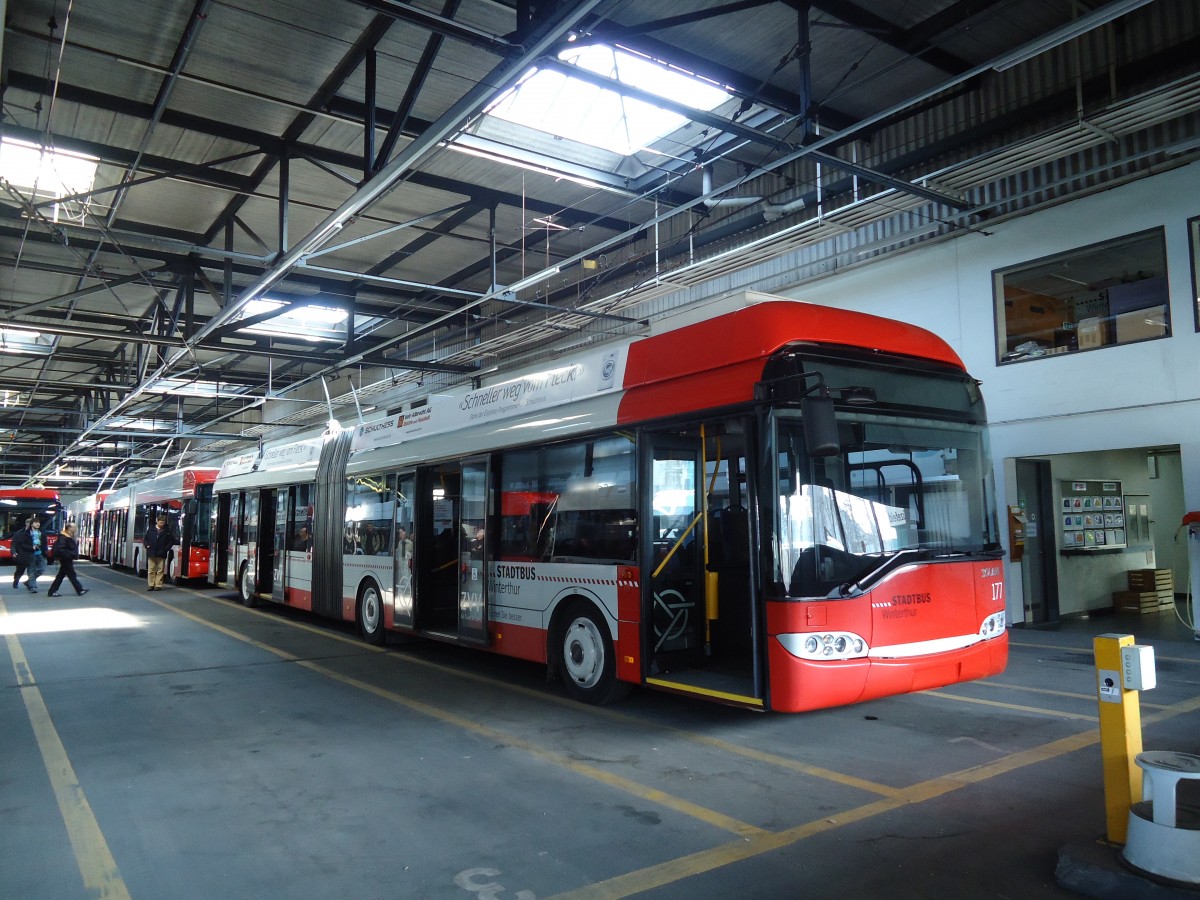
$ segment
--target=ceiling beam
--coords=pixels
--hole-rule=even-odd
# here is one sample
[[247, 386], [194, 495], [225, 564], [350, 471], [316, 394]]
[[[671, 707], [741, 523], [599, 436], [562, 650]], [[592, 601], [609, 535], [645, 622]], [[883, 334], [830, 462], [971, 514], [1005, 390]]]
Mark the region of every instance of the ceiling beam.
[[[945, 50], [927, 42], [923, 36], [915, 36], [886, 19], [848, 0], [786, 0], [782, 1], [798, 10], [805, 10], [810, 6], [889, 46], [938, 69], [948, 75], [959, 75], [971, 68], [971, 63]], [[820, 25], [821, 21], [815, 21], [813, 25]]]

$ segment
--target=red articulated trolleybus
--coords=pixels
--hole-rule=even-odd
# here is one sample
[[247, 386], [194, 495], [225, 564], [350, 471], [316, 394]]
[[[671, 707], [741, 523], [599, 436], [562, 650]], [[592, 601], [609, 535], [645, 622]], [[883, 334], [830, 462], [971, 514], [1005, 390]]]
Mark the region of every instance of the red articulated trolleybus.
[[46, 538], [47, 546], [52, 547], [65, 520], [65, 511], [60, 501], [59, 492], [51, 489], [35, 488], [0, 488], [0, 563], [13, 561], [11, 544], [13, 534], [24, 527], [30, 515], [37, 514], [41, 529]]
[[166, 515], [177, 540], [167, 561], [165, 576], [169, 581], [178, 582], [206, 578], [210, 569], [213, 484], [219, 470], [215, 468], [188, 467], [161, 474], [107, 493], [97, 501], [98, 517], [95, 540], [97, 559], [113, 566], [128, 567], [140, 574], [146, 572], [147, 562], [143, 541], [147, 528], [153, 528], [158, 515]]
[[980, 391], [948, 344], [925, 330], [867, 315], [764, 297], [734, 312], [634, 340], [453, 395], [442, 395], [383, 420], [230, 460], [217, 481], [215, 580], [235, 584], [248, 605], [267, 599], [357, 623], [366, 640], [380, 643], [389, 631], [478, 646], [499, 654], [545, 663], [580, 701], [607, 703], [636, 684], [758, 709], [794, 712], [841, 705], [993, 675], [1007, 665], [1007, 634], [996, 507]]
[[77, 538], [80, 558], [98, 559], [100, 539], [99, 520], [104, 500], [112, 491], [103, 491], [97, 494], [88, 495], [71, 502], [68, 506], [67, 518], [69, 522], [75, 523], [77, 528]]

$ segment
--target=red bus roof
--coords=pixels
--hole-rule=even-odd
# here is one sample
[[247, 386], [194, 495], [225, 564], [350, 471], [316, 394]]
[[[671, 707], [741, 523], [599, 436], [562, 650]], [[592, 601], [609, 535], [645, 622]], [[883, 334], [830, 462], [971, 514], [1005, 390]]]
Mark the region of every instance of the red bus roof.
[[53, 489], [37, 488], [0, 488], [0, 499], [59, 500], [59, 492]]
[[794, 301], [768, 301], [633, 342], [629, 347], [624, 384], [626, 392], [620, 403], [619, 423], [627, 423], [702, 407], [717, 407], [751, 400], [754, 386], [761, 378], [765, 359], [791, 344], [840, 345], [884, 352], [944, 363], [963, 369], [962, 361], [946, 341], [923, 328], [868, 314]]

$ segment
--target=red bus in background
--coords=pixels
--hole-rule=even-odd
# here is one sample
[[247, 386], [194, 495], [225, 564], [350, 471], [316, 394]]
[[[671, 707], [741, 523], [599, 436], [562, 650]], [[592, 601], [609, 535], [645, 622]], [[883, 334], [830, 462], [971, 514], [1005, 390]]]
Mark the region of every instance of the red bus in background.
[[47, 547], [52, 547], [65, 520], [65, 512], [60, 500], [59, 492], [51, 489], [31, 488], [0, 488], [0, 562], [12, 562], [12, 535], [23, 527], [30, 515], [37, 514], [41, 524], [41, 529], [46, 538]]
[[414, 404], [394, 416], [228, 461], [217, 483], [215, 581], [235, 586], [248, 606], [266, 600], [357, 623], [366, 640], [380, 643], [389, 631], [467, 645], [547, 665], [573, 697], [589, 703], [609, 703], [636, 685], [757, 709], [795, 712], [848, 704], [997, 674], [1005, 668], [1008, 648], [1000, 536], [984, 406], [977, 383], [948, 344], [921, 328], [850, 311], [749, 295], [747, 306], [730, 313], [599, 348]]
[[89, 495], [71, 502], [67, 508], [67, 521], [75, 523], [77, 530], [77, 540], [79, 547], [80, 558], [93, 559], [98, 558], [100, 533], [99, 527], [99, 517], [104, 498], [110, 495], [113, 491], [103, 491], [98, 494]]
[[165, 577], [168, 581], [179, 582], [206, 577], [210, 568], [212, 487], [218, 472], [218, 468], [186, 467], [130, 484], [92, 499], [94, 514], [93, 536], [88, 548], [96, 559], [115, 567], [127, 567], [142, 575], [148, 569], [143, 540], [148, 528], [152, 528], [159, 514], [166, 515], [177, 541], [167, 561]]

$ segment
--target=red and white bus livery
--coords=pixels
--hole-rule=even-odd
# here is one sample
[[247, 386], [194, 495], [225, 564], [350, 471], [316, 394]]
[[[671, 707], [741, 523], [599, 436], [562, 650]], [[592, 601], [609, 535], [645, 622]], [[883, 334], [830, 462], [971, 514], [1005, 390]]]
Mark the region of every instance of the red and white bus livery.
[[166, 562], [165, 577], [173, 583], [206, 578], [210, 568], [212, 488], [219, 470], [215, 467], [185, 467], [133, 483], [95, 498], [95, 534], [92, 542], [96, 559], [116, 567], [127, 567], [142, 575], [148, 567], [143, 541], [148, 528], [153, 528], [158, 515], [166, 515], [177, 540]]
[[11, 547], [13, 534], [24, 527], [29, 517], [36, 514], [40, 521], [40, 528], [47, 542], [47, 547], [52, 547], [64, 522], [65, 511], [60, 501], [59, 492], [53, 489], [35, 488], [0, 488], [0, 562], [9, 562], [13, 560]]
[[113, 491], [103, 491], [99, 493], [79, 498], [69, 504], [67, 514], [68, 521], [75, 523], [77, 530], [77, 538], [80, 558], [98, 559], [100, 543], [100, 514], [104, 499]]
[[1006, 667], [1007, 643], [1000, 546], [983, 400], [951, 347], [923, 329], [867, 315], [754, 295], [744, 308], [453, 394], [437, 395], [392, 417], [232, 460], [218, 479], [214, 579], [237, 586], [245, 603], [268, 599], [357, 623], [366, 639], [378, 643], [390, 631], [467, 644], [547, 664], [579, 700], [607, 703], [636, 684], [758, 709], [801, 712], [994, 675]]

